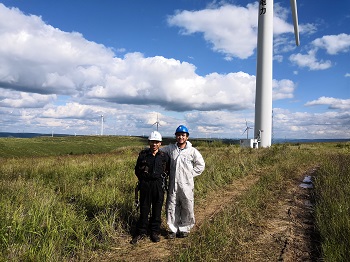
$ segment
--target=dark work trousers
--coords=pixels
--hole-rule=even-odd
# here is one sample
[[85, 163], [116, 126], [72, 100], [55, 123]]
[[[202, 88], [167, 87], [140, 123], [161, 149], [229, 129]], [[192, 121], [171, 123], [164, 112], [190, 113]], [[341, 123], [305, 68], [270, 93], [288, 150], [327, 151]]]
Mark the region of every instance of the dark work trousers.
[[[161, 219], [161, 212], [164, 199], [164, 192], [162, 186], [162, 179], [158, 179], [156, 180], [141, 180], [139, 186], [140, 184], [140, 215], [139, 220], [137, 226], [138, 234], [147, 234], [148, 225], [151, 232], [160, 233]], [[151, 210], [150, 219], [149, 214]]]

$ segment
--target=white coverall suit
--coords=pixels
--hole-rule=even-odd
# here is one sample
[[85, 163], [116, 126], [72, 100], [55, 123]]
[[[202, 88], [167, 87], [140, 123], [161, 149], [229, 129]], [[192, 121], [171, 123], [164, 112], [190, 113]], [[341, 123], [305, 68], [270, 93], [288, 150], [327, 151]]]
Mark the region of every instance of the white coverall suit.
[[170, 162], [169, 187], [167, 201], [167, 223], [171, 231], [175, 233], [180, 232], [190, 232], [190, 229], [195, 225], [194, 208], [194, 177], [199, 175], [204, 171], [205, 165], [204, 159], [198, 150], [193, 147], [191, 143], [187, 140], [185, 148], [181, 149], [175, 144], [172, 144], [160, 149], [170, 155]]

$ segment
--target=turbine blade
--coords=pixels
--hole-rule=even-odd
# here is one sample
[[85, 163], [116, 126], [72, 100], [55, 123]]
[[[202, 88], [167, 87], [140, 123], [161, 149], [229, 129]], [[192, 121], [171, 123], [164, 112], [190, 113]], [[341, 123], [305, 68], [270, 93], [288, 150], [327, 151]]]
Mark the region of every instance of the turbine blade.
[[294, 26], [294, 30], [296, 45], [298, 46], [300, 45], [299, 34], [298, 20], [297, 7], [296, 0], [290, 0], [292, 12], [293, 22]]

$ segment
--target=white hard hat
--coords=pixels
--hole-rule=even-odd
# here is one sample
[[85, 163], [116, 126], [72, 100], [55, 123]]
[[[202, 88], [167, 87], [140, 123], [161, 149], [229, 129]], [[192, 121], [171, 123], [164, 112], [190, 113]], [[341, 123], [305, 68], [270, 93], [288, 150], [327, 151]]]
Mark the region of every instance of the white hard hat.
[[157, 131], [153, 131], [148, 138], [148, 140], [158, 141], [162, 141], [162, 137], [160, 133]]

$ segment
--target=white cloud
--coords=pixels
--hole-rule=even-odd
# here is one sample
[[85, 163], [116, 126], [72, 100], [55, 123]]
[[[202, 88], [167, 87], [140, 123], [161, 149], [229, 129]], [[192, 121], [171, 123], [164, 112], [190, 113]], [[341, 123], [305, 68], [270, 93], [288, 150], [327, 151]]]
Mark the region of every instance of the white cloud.
[[87, 94], [88, 97], [103, 99], [112, 102], [134, 104], [161, 104], [165, 109], [172, 110], [183, 111], [196, 109], [199, 110], [212, 110], [229, 108], [233, 110], [239, 110], [243, 108], [251, 107], [254, 101], [255, 85], [255, 77], [242, 72], [234, 73], [223, 75], [215, 73], [210, 74], [203, 77], [195, 74], [195, 67], [191, 64], [173, 59], [167, 59], [160, 56], [145, 58], [139, 53], [128, 53], [124, 60], [120, 60], [116, 66], [119, 70], [108, 76], [105, 82], [101, 85], [93, 87]]
[[[185, 35], [198, 33], [202, 33], [205, 40], [211, 44], [214, 51], [224, 54], [226, 60], [230, 60], [234, 57], [245, 59], [253, 55], [256, 48], [257, 42], [258, 12], [258, 6], [256, 2], [253, 4], [249, 4], [245, 7], [232, 5], [212, 6], [206, 9], [198, 11], [180, 11], [168, 18], [168, 23], [172, 26], [177, 26], [181, 28], [179, 32]], [[294, 35], [294, 28], [291, 22], [286, 21], [291, 10], [282, 7], [276, 3], [274, 13], [274, 22], [275, 52], [288, 52], [295, 49], [294, 37], [290, 38]], [[316, 29], [312, 24], [301, 26], [301, 32], [310, 33]], [[291, 37], [286, 37], [287, 33]]]
[[[213, 132], [213, 128], [216, 128], [216, 133], [224, 132], [225, 129], [232, 130], [232, 133], [236, 133], [237, 131], [244, 130], [245, 122], [244, 118], [239, 114], [233, 112], [225, 111], [206, 111], [204, 112], [193, 112], [186, 114], [186, 121], [189, 125], [189, 127], [197, 125], [201, 127], [202, 131], [207, 129], [207, 133]], [[246, 117], [244, 117], [249, 119], [253, 117], [251, 113], [250, 114], [246, 113]]]
[[333, 65], [330, 60], [325, 61], [321, 60], [319, 62], [316, 56], [319, 49], [325, 49], [328, 54], [332, 55], [336, 55], [340, 53], [344, 53], [349, 52], [350, 48], [350, 35], [344, 34], [340, 34], [338, 35], [331, 35], [323, 36], [322, 38], [318, 38], [311, 42], [314, 48], [309, 51], [308, 54], [302, 55], [304, 54], [294, 54], [289, 57], [290, 61], [296, 64], [301, 67], [307, 67], [311, 70], [324, 70], [329, 68]]
[[[38, 16], [26, 16], [17, 9], [9, 9], [0, 3], [0, 17], [11, 18], [12, 23], [0, 22], [2, 28], [0, 32], [3, 42], [0, 48], [0, 55], [4, 66], [0, 69], [1, 87], [24, 92], [42, 94], [71, 95], [76, 101], [81, 100], [86, 104], [95, 102], [99, 100], [115, 103], [141, 105], [160, 105], [167, 110], [183, 111], [192, 110], [217, 110], [222, 109], [241, 110], [253, 107], [255, 96], [255, 76], [241, 72], [225, 74], [212, 73], [205, 76], [200, 76], [195, 72], [196, 68], [193, 64], [160, 56], [146, 57], [139, 53], [128, 53], [122, 58], [115, 57], [112, 50], [101, 45], [85, 40], [80, 33], [67, 33], [46, 24]], [[247, 57], [253, 53], [255, 46], [257, 11], [256, 5], [249, 4], [246, 8], [227, 5], [222, 6], [216, 9], [208, 9], [196, 12], [183, 11], [168, 19], [170, 23], [185, 23], [187, 34], [203, 29], [207, 34], [207, 40], [219, 41], [223, 45], [214, 48], [228, 52], [236, 52], [242, 57]], [[280, 99], [292, 97], [293, 85], [286, 80], [274, 82], [274, 99]], [[284, 29], [279, 29], [279, 32], [291, 31], [286, 23]], [[232, 41], [235, 41], [232, 51], [227, 51]], [[232, 31], [240, 34], [233, 38], [229, 36]], [[279, 21], [280, 28], [283, 23]]]
[[335, 55], [341, 52], [349, 52], [350, 48], [350, 35], [346, 34], [342, 33], [344, 34], [334, 35], [327, 35], [320, 38], [315, 39], [312, 43], [315, 47], [325, 49], [329, 55]]
[[276, 81], [278, 80], [273, 80], [273, 99], [276, 100], [289, 98], [293, 98], [295, 96], [293, 95], [295, 88], [295, 84], [290, 80], [282, 79], [284, 80]]
[[0, 37], [2, 40], [0, 47], [1, 66], [0, 73], [0, 87], [13, 89], [21, 91], [32, 92], [47, 94], [75, 94], [77, 86], [82, 85], [84, 80], [85, 75], [81, 72], [81, 68], [87, 69], [91, 66], [105, 68], [113, 61], [113, 52], [102, 45], [91, 42], [83, 38], [81, 34], [77, 33], [67, 33], [46, 24], [36, 15], [27, 16], [15, 8], [7, 8], [2, 4], [0, 4]]
[[35, 94], [23, 92], [11, 91], [4, 89], [0, 88], [1, 93], [0, 98], [0, 106], [2, 107], [17, 108], [41, 108], [45, 106], [47, 104], [52, 102], [56, 100], [57, 96], [55, 95], [47, 95]]
[[296, 112], [292, 112], [285, 109], [275, 108], [273, 121], [274, 125], [274, 133], [276, 138], [282, 138], [286, 137], [295, 139], [302, 138], [312, 139], [321, 137], [330, 139], [337, 138], [346, 138], [350, 137], [350, 131], [349, 127], [350, 119], [350, 114], [345, 111], [340, 113], [335, 111], [322, 113]]
[[[139, 104], [161, 104], [165, 109], [182, 111], [195, 109], [202, 110], [212, 110], [229, 108], [233, 110], [239, 110], [252, 107], [254, 101], [255, 77], [241, 72], [224, 75], [213, 73], [203, 77], [195, 73], [196, 67], [192, 64], [158, 56], [145, 58], [141, 53], [129, 53], [123, 58], [114, 57], [114, 53], [109, 49], [101, 45], [85, 40], [80, 33], [67, 33], [46, 24], [38, 16], [26, 16], [17, 9], [9, 9], [0, 3], [0, 17], [8, 19], [7, 21], [0, 19], [2, 45], [0, 47], [0, 55], [2, 62], [2, 66], [0, 70], [0, 86], [9, 90], [41, 94], [69, 95], [84, 100], [84, 103], [92, 102], [98, 99], [116, 103]], [[9, 104], [10, 100], [2, 102]]]
[[318, 61], [316, 57], [316, 50], [311, 50], [306, 54], [299, 54], [301, 53], [296, 54], [292, 54], [289, 58], [290, 61], [296, 64], [301, 67], [306, 67], [310, 69], [311, 70], [324, 70], [330, 68], [332, 65], [331, 61], [327, 60], [327, 61], [320, 60], [322, 61]]
[[42, 117], [51, 118], [58, 118], [62, 119], [67, 118], [84, 118], [82, 119], [91, 118], [92, 115], [93, 116], [101, 115], [100, 111], [101, 112], [105, 111], [103, 108], [89, 105], [83, 105], [76, 103], [68, 103], [65, 105], [58, 106], [56, 107], [48, 108], [42, 113]]
[[212, 44], [212, 47], [214, 51], [222, 53], [229, 57], [233, 56], [243, 59], [247, 58], [252, 55], [256, 46], [257, 26], [258, 13], [256, 4], [248, 4], [247, 7], [243, 7], [230, 5], [226, 5], [216, 8], [208, 9], [197, 11], [181, 11], [168, 18], [168, 23], [173, 26], [181, 27], [181, 33], [186, 34], [203, 33], [204, 39]]
[[305, 106], [309, 106], [328, 105], [329, 107], [329, 109], [337, 109], [350, 111], [350, 99], [340, 99], [329, 97], [323, 97], [325, 96], [321, 97], [316, 100], [310, 101], [305, 104]]

